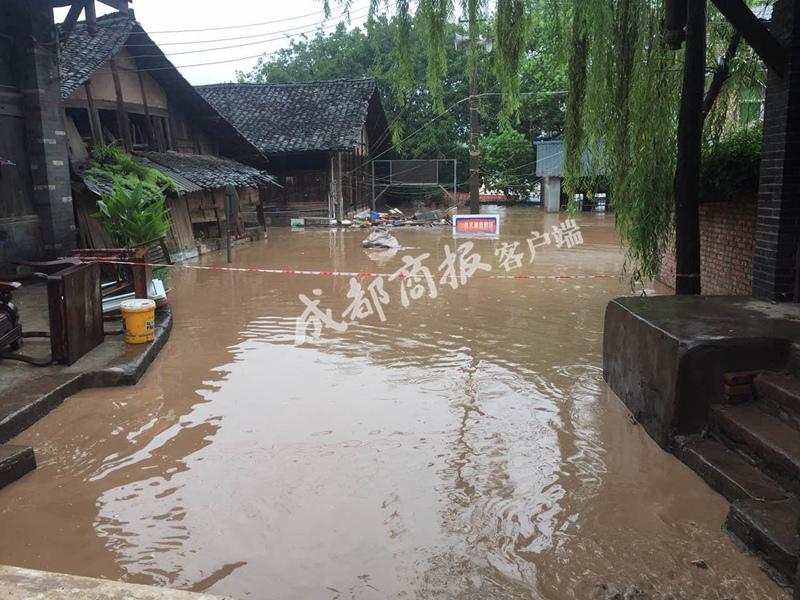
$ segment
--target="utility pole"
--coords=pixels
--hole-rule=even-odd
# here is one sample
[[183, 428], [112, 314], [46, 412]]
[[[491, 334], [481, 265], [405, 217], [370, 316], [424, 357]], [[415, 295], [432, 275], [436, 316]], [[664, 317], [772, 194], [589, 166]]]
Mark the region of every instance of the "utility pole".
[[470, 211], [474, 215], [480, 213], [480, 201], [479, 197], [480, 183], [480, 158], [479, 135], [480, 130], [478, 72], [478, 50], [482, 46], [487, 52], [491, 52], [493, 43], [490, 37], [478, 37], [477, 26], [478, 19], [473, 15], [474, 11], [470, 11], [470, 18], [468, 22], [469, 32], [467, 36], [456, 35], [455, 43], [457, 50], [462, 43], [468, 43], [469, 49], [470, 80], [469, 85], [469, 123], [470, 127], [469, 162], [469, 177]]
[[478, 86], [477, 49], [475, 45], [471, 44], [471, 50], [473, 54], [471, 58], [470, 92], [469, 103], [470, 140], [469, 175], [470, 214], [478, 214], [480, 210], [479, 190], [480, 186], [480, 162], [479, 131], [480, 125], [478, 107]]

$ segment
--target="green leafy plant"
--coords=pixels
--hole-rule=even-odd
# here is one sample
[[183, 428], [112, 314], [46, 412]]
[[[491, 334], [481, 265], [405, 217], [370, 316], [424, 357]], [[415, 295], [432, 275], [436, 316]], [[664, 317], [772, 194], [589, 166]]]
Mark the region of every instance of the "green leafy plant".
[[92, 216], [99, 220], [116, 246], [128, 247], [143, 243], [164, 236], [169, 230], [168, 211], [164, 196], [154, 197], [145, 194], [143, 185], [140, 181], [132, 190], [120, 184], [115, 184], [113, 191], [105, 193], [97, 203], [99, 211]]
[[177, 187], [174, 181], [157, 170], [149, 167], [136, 160], [118, 146], [98, 144], [92, 150], [92, 160], [86, 172], [88, 178], [98, 183], [109, 180], [115, 187], [119, 186], [129, 191], [132, 191], [141, 184], [143, 196], [155, 199], [162, 197], [166, 191], [177, 192]]
[[759, 125], [739, 130], [717, 141], [708, 144], [704, 150], [701, 175], [702, 197], [707, 200], [717, 201], [734, 200], [756, 193], [758, 188], [760, 157], [762, 142], [762, 131]]

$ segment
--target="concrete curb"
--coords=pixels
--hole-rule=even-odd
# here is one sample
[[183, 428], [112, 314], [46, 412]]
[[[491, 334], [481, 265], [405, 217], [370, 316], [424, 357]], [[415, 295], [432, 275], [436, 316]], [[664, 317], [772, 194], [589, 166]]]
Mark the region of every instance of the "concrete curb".
[[141, 349], [131, 349], [129, 358], [115, 360], [100, 368], [77, 372], [41, 376], [36, 386], [39, 390], [32, 390], [26, 385], [17, 386], [9, 393], [15, 396], [15, 402], [20, 407], [0, 420], [0, 443], [5, 443], [32, 425], [62, 403], [68, 397], [86, 388], [107, 387], [136, 384], [166, 343], [172, 328], [172, 317], [170, 309], [157, 312], [156, 319], [156, 333], [154, 341]]

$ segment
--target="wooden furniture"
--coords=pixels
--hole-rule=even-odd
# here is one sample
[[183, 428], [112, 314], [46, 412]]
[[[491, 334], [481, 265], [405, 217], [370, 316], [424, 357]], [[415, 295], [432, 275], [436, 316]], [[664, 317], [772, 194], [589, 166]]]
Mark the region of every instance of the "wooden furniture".
[[82, 356], [103, 342], [104, 335], [100, 278], [100, 265], [96, 262], [71, 266], [52, 275], [44, 276], [47, 282], [52, 360], [70, 366]]
[[73, 255], [85, 263], [96, 263], [101, 265], [104, 273], [108, 274], [109, 279], [116, 280], [116, 285], [103, 289], [103, 296], [117, 295], [132, 290], [136, 298], [148, 298], [148, 287], [151, 276], [151, 269], [147, 265], [146, 249], [122, 249], [90, 249], [74, 250]]

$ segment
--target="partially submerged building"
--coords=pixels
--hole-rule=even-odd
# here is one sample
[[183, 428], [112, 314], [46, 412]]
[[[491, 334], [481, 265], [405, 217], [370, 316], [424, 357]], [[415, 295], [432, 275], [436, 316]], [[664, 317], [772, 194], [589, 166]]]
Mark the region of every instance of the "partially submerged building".
[[90, 247], [107, 245], [108, 241], [90, 215], [94, 213], [98, 194], [109, 189], [111, 183], [86, 174], [84, 168], [90, 158], [89, 148], [97, 144], [119, 144], [138, 161], [163, 173], [176, 183], [177, 193], [168, 193], [168, 204], [173, 225], [167, 241], [172, 251], [185, 251], [193, 247], [195, 238], [221, 237], [226, 227], [224, 190], [229, 184], [236, 188], [239, 200], [236, 210], [236, 231], [242, 234], [245, 227], [263, 225], [261, 201], [274, 181], [266, 172], [267, 158], [197, 93], [175, 68], [130, 13], [114, 13], [97, 19], [92, 31], [86, 21], [74, 24], [62, 49], [60, 94], [64, 108], [64, 124], [73, 176], [72, 194], [81, 243]]
[[268, 189], [264, 199], [264, 212], [274, 219], [291, 216], [318, 216], [342, 219], [349, 213], [370, 205], [374, 191], [369, 161], [390, 148], [390, 133], [375, 79], [323, 81], [302, 83], [251, 84], [222, 84], [197, 87], [198, 92], [242, 133], [260, 151], [270, 159], [270, 172], [281, 186]]
[[[541, 178], [541, 201], [547, 212], [559, 212], [562, 198], [562, 183], [564, 175], [564, 140], [535, 141], [536, 157], [536, 176]], [[591, 173], [590, 168], [591, 156], [588, 150], [585, 150], [581, 160], [582, 175], [587, 176]]]
[[[111, 186], [101, 178], [90, 181], [83, 176], [93, 145], [116, 144], [138, 160], [174, 179], [178, 191], [167, 198], [174, 227], [167, 240], [173, 251], [193, 249], [195, 237], [218, 237], [225, 227], [224, 189], [233, 184], [239, 196], [236, 230], [263, 223], [262, 199], [274, 182], [266, 171], [268, 159], [195, 91], [142, 28], [123, 0], [115, 2], [121, 12], [95, 18], [93, 1], [32, 2], [11, 0], [0, 2], [0, 272], [13, 272], [13, 260], [65, 256], [77, 245], [96, 246], [109, 244], [91, 218], [99, 194]], [[53, 5], [71, 6], [66, 21], [58, 27], [53, 23]], [[88, 20], [76, 21], [82, 10]]]

